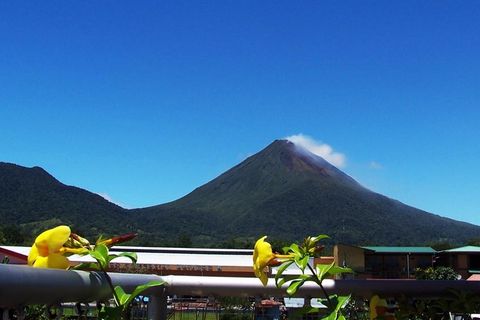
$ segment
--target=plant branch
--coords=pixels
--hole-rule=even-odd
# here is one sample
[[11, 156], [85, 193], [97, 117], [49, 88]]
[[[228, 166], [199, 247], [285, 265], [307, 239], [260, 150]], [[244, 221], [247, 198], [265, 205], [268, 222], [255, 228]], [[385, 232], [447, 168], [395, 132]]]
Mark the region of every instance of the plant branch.
[[120, 306], [120, 300], [117, 295], [113, 286], [112, 280], [111, 279], [107, 272], [103, 267], [99, 261], [97, 260], [99, 268], [104, 274], [107, 280], [109, 286], [112, 292], [115, 302], [117, 306]]
[[311, 271], [315, 278], [315, 281], [320, 287], [328, 302], [330, 308], [332, 308], [333, 307], [332, 302], [328, 294], [322, 284], [322, 280], [318, 279], [317, 275], [315, 271], [310, 265], [311, 264], [307, 264], [308, 267], [310, 271]]

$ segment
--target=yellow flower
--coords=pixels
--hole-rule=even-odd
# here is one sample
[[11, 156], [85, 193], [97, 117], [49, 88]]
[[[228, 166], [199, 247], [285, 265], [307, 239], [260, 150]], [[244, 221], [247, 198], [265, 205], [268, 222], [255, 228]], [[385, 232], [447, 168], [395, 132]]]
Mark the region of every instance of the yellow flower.
[[394, 320], [396, 319], [394, 313], [394, 308], [389, 307], [386, 300], [381, 298], [377, 295], [375, 295], [371, 298], [369, 308], [370, 306], [370, 318], [371, 320], [378, 319], [390, 320]]
[[271, 245], [264, 240], [268, 237], [265, 236], [257, 240], [254, 248], [253, 261], [253, 265], [255, 276], [259, 278], [264, 286], [266, 286], [268, 282], [268, 277], [266, 269], [269, 264], [277, 257], [272, 251]]
[[67, 269], [69, 265], [69, 260], [63, 255], [67, 254], [78, 253], [83, 253], [88, 250], [85, 248], [70, 248], [64, 245], [70, 239], [71, 233], [69, 226], [59, 226], [43, 232], [35, 239], [35, 243], [33, 244], [28, 257], [28, 264], [34, 267], [45, 268]]

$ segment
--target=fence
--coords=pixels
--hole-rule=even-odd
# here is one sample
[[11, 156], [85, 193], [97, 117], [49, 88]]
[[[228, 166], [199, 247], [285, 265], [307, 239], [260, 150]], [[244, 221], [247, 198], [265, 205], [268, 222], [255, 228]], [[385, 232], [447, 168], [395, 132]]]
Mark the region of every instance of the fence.
[[[55, 305], [64, 302], [79, 302], [102, 301], [108, 299], [111, 295], [107, 280], [101, 273], [91, 272], [32, 268], [27, 266], [0, 264], [0, 308], [7, 309], [13, 309], [28, 305], [39, 304]], [[148, 319], [167, 319], [167, 295], [218, 296], [268, 297], [272, 296], [281, 297], [285, 296], [285, 290], [276, 288], [272, 281], [264, 288], [257, 278], [213, 277], [189, 276], [165, 276], [138, 274], [108, 273], [114, 285], [120, 285], [126, 292], [131, 291], [137, 286], [153, 280], [163, 280], [167, 282], [167, 286], [150, 288], [145, 294], [149, 296], [148, 311]], [[412, 280], [334, 280], [328, 279], [323, 281], [323, 285], [328, 293], [346, 294], [351, 293], [356, 296], [368, 298], [375, 294], [384, 295], [393, 297], [403, 295], [414, 297], [444, 297], [450, 294], [449, 289], [462, 290], [480, 294], [480, 281], [467, 281], [463, 280], [447, 281]], [[319, 287], [313, 284], [305, 284], [298, 292], [297, 296], [307, 298], [319, 296]]]

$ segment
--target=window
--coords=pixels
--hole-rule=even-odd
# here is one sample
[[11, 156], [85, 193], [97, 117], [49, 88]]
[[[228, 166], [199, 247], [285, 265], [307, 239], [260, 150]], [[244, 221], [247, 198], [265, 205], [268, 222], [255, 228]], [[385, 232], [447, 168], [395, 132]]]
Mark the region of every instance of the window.
[[469, 255], [469, 269], [478, 270], [480, 270], [480, 254], [473, 254]]

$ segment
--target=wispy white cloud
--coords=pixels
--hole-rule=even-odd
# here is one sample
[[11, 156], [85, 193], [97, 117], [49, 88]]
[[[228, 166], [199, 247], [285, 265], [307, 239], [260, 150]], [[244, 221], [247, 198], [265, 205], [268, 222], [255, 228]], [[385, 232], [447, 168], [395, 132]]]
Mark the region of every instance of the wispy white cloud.
[[379, 170], [383, 169], [383, 165], [375, 161], [371, 161], [369, 164], [369, 168], [376, 170]]
[[129, 209], [127, 208], [129, 207], [120, 202], [113, 200], [112, 197], [105, 193], [99, 192], [101, 193], [97, 193], [98, 195], [102, 197], [106, 200], [123, 208]]
[[301, 147], [323, 158], [329, 162], [333, 165], [337, 167], [342, 168], [346, 166], [346, 157], [344, 154], [337, 152], [329, 145], [315, 140], [309, 136], [302, 134], [298, 134], [284, 138], [290, 141], [296, 145]]

